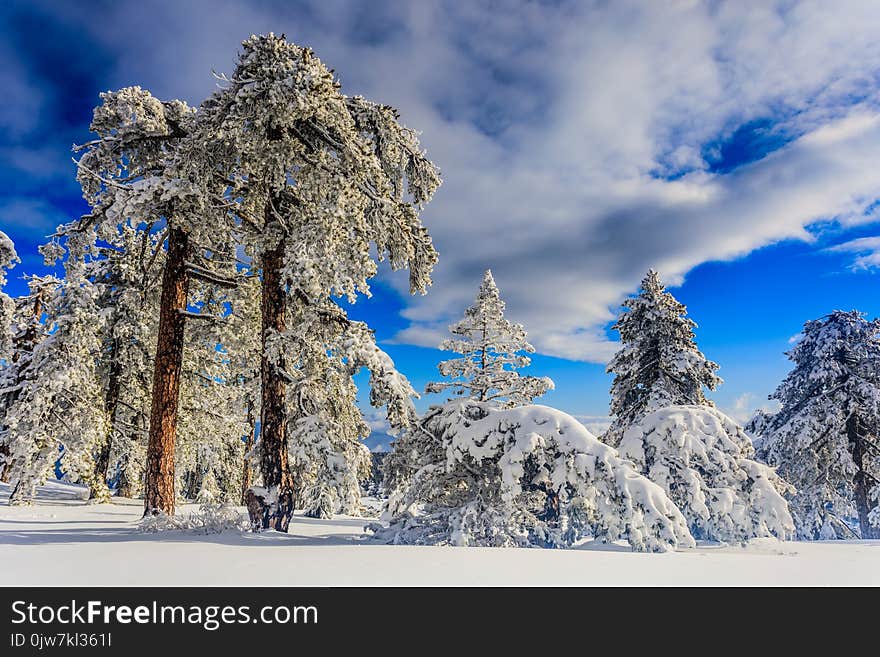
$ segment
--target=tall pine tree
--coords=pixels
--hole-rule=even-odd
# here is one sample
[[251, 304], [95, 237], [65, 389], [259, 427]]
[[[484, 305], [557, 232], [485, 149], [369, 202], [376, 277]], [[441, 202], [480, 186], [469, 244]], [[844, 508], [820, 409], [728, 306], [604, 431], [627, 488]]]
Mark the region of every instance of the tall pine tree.
[[[288, 441], [298, 437], [290, 432], [312, 415], [300, 392], [323, 377], [327, 358], [353, 363], [376, 348], [371, 335], [346, 317], [331, 299], [343, 295], [351, 301], [369, 290], [368, 280], [377, 273], [374, 252], [394, 269], [409, 268], [411, 292], [425, 292], [437, 256], [418, 214], [440, 184], [439, 172], [422, 152], [415, 133], [402, 125], [394, 108], [343, 94], [331, 71], [309, 50], [270, 34], [246, 39], [233, 74], [200, 108], [192, 138], [187, 180], [197, 181], [209, 195], [218, 178], [223, 179], [225, 194], [215, 198], [214, 205], [226, 207], [240, 229], [246, 247], [261, 269], [261, 413], [258, 452], [263, 486], [246, 495], [253, 524], [286, 532], [292, 512], [297, 488], [291, 472]], [[396, 374], [387, 357], [362, 361], [386, 392], [403, 392], [409, 402], [410, 386], [391, 382]], [[301, 436], [313, 443], [315, 424]], [[309, 335], [303, 332], [303, 325], [318, 323]], [[392, 406], [407, 405], [402, 400], [388, 399]], [[389, 407], [389, 415], [409, 419]], [[321, 360], [311, 356], [320, 352], [327, 355]]]
[[672, 405], [692, 405], [715, 406], [705, 396], [703, 387], [713, 390], [723, 381], [716, 374], [717, 364], [707, 359], [697, 348], [693, 329], [697, 326], [686, 314], [686, 307], [666, 291], [657, 272], [651, 269], [642, 281], [639, 295], [624, 302], [625, 309], [613, 327], [620, 333], [621, 347], [607, 367], [607, 372], [615, 375], [611, 390], [611, 414], [614, 420], [602, 439], [615, 446], [619, 443], [626, 428], [651, 412]]
[[476, 401], [491, 402], [503, 408], [511, 408], [531, 403], [537, 397], [554, 388], [553, 381], [547, 377], [522, 376], [517, 370], [530, 365], [529, 353], [534, 353], [534, 348], [526, 339], [527, 335], [522, 325], [511, 322], [504, 317], [505, 306], [491, 272], [486, 270], [474, 304], [466, 309], [464, 317], [449, 328], [454, 338], [443, 340], [439, 349], [459, 353], [461, 357], [441, 362], [438, 366], [441, 376], [450, 377], [449, 381], [428, 383], [426, 392], [437, 393], [450, 388], [455, 395], [468, 397]]
[[770, 397], [781, 402], [781, 409], [761, 423], [760, 455], [798, 489], [791, 503], [799, 537], [804, 539], [852, 538], [858, 533], [863, 538], [878, 538], [880, 533], [869, 519], [878, 502], [876, 495], [880, 481], [880, 319], [869, 321], [858, 311], [836, 311], [823, 318], [806, 322], [802, 338], [787, 354], [795, 367]]

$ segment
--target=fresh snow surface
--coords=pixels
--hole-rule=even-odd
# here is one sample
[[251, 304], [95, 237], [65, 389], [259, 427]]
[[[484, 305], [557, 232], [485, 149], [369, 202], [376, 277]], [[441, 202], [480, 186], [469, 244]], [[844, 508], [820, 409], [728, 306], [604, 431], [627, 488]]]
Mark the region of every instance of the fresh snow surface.
[[[206, 536], [182, 531], [142, 534], [137, 526], [143, 502], [116, 497], [111, 504], [87, 505], [84, 488], [52, 481], [39, 489], [35, 506], [7, 507], [8, 486], [0, 484], [0, 585], [113, 585], [117, 586], [200, 585], [636, 585], [880, 585], [880, 541], [779, 542], [775, 539], [756, 539], [744, 547], [708, 545], [666, 553], [633, 553], [624, 545], [586, 543], [573, 550], [390, 546], [374, 544], [362, 535], [363, 518], [341, 517], [330, 521], [295, 517], [289, 534], [243, 534], [231, 531]], [[195, 512], [196, 506], [185, 506], [179, 513]]]

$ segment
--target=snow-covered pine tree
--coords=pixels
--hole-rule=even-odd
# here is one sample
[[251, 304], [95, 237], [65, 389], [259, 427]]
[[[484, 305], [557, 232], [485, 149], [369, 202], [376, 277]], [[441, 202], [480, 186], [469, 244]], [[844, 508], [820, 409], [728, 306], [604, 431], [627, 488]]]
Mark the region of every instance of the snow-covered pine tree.
[[878, 501], [871, 493], [880, 480], [880, 328], [880, 320], [867, 320], [862, 312], [854, 311], [834, 311], [825, 317], [805, 323], [802, 337], [787, 354], [795, 367], [770, 397], [781, 402], [781, 409], [765, 422], [759, 455], [772, 465], [778, 466], [778, 472], [796, 487], [797, 493], [790, 502], [800, 539], [852, 538], [858, 534], [863, 538], [880, 537], [869, 518]]
[[93, 498], [104, 501], [110, 498], [104, 481], [95, 479], [94, 455], [107, 434], [103, 389], [98, 379], [97, 364], [101, 347], [100, 337], [103, 320], [95, 302], [98, 294], [97, 288], [85, 275], [81, 253], [74, 248], [66, 263], [64, 281], [40, 280], [40, 286], [50, 286], [46, 307], [47, 318], [41, 339], [35, 344], [25, 367], [19, 372], [14, 401], [5, 409], [4, 430], [9, 447], [11, 464], [10, 479], [13, 486], [9, 504], [29, 504], [37, 487], [50, 475], [59, 456], [61, 470], [73, 478], [88, 483]]
[[613, 327], [620, 333], [621, 347], [607, 366], [607, 372], [616, 375], [612, 384], [610, 412], [614, 420], [602, 439], [615, 447], [620, 441], [626, 428], [652, 411], [671, 405], [692, 405], [715, 406], [705, 396], [703, 387], [713, 390], [723, 381], [716, 374], [717, 364], [706, 359], [696, 346], [694, 339], [695, 322], [686, 316], [686, 307], [666, 291], [657, 272], [651, 269], [642, 281], [639, 295], [623, 302], [625, 309]]
[[448, 381], [428, 383], [425, 392], [436, 393], [451, 389], [455, 395], [468, 397], [477, 401], [491, 401], [503, 409], [528, 404], [554, 387], [553, 381], [547, 377], [522, 376], [517, 370], [530, 365], [529, 353], [536, 351], [526, 340], [527, 335], [522, 325], [511, 322], [504, 317], [505, 306], [491, 272], [486, 270], [474, 304], [466, 309], [464, 317], [448, 329], [454, 337], [443, 341], [439, 346], [441, 350], [459, 353], [462, 357], [441, 362], [438, 366], [441, 375], [452, 379]]
[[134, 227], [162, 225], [167, 244], [162, 272], [158, 325], [153, 374], [144, 497], [145, 514], [158, 513], [174, 514], [175, 478], [174, 458], [189, 281], [192, 277], [215, 279], [205, 261], [228, 242], [232, 228], [224, 194], [229, 182], [221, 175], [206, 175], [197, 180], [189, 176], [200, 149], [189, 137], [195, 114], [183, 101], [162, 102], [138, 86], [101, 94], [102, 102], [95, 110], [90, 128], [98, 137], [79, 148], [78, 177], [92, 212], [58, 231], [67, 236], [93, 229], [99, 238], [115, 233], [121, 223]]
[[248, 498], [253, 524], [286, 532], [293, 509], [295, 487], [288, 463], [288, 428], [290, 419], [302, 420], [288, 387], [301, 376], [318, 376], [320, 372], [293, 372], [297, 365], [308, 362], [297, 349], [294, 321], [311, 313], [326, 323], [341, 322], [338, 313], [325, 313], [325, 303], [331, 296], [345, 296], [353, 301], [359, 293], [369, 293], [368, 279], [375, 275], [377, 267], [371, 248], [394, 269], [409, 267], [411, 291], [425, 292], [436, 255], [418, 212], [441, 182], [435, 166], [422, 154], [415, 133], [400, 125], [395, 109], [340, 93], [340, 84], [311, 51], [271, 34], [246, 39], [234, 72], [225, 85], [201, 106], [192, 142], [203, 151], [190, 159], [190, 180], [212, 181], [219, 175], [231, 184], [222, 198], [237, 200], [226, 207], [237, 220], [262, 271], [261, 428], [259, 451], [263, 486]]
[[[115, 480], [120, 496], [131, 496], [142, 492], [154, 355], [159, 302], [159, 280], [164, 265], [163, 230], [152, 225], [133, 226], [123, 221], [114, 231], [106, 230], [100, 243], [92, 245], [83, 256], [84, 275], [100, 290], [95, 304], [104, 320], [101, 337], [102, 345], [98, 367], [100, 377], [104, 385], [104, 403], [108, 426], [108, 434], [95, 455], [95, 478], [100, 481]], [[64, 228], [42, 249], [48, 263], [62, 259], [67, 252], [61, 240], [66, 234]], [[82, 233], [74, 231], [73, 236], [81, 238]]]
[[241, 504], [245, 503], [246, 491], [254, 484], [257, 464], [254, 452], [257, 434], [257, 419], [260, 413], [260, 280], [252, 262], [240, 262], [235, 258], [237, 286], [226, 291], [229, 310], [224, 327], [222, 341], [225, 352], [230, 361], [229, 366], [231, 377], [229, 384], [233, 386], [237, 395], [236, 406], [244, 411], [245, 422], [244, 453], [240, 464], [241, 476], [241, 488], [238, 495]]
[[620, 456], [634, 463], [642, 474], [663, 488], [687, 519], [690, 531], [696, 539], [726, 542], [742, 542], [752, 538], [772, 536], [782, 539], [793, 537], [794, 526], [784, 495], [795, 491], [767, 465], [753, 460], [754, 450], [748, 437], [736, 422], [715, 408], [703, 406], [670, 406], [650, 413], [626, 429], [618, 449]]
[[572, 417], [546, 406], [529, 405], [503, 409], [490, 402], [459, 400], [432, 407], [410, 432], [409, 444], [418, 465], [408, 484], [389, 499], [382, 519], [389, 525], [371, 525], [379, 541], [400, 544], [567, 547], [586, 537], [610, 541], [627, 540], [634, 550], [656, 551], [694, 544], [683, 515], [660, 487], [641, 475], [611, 447], [599, 441]]

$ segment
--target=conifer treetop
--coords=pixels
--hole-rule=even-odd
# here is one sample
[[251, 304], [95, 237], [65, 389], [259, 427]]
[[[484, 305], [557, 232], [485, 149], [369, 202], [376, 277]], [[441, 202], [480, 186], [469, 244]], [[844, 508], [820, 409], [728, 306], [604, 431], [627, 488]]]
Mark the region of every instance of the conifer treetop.
[[491, 272], [486, 270], [474, 304], [465, 310], [464, 317], [449, 328], [452, 337], [441, 342], [439, 349], [459, 353], [462, 357], [441, 362], [438, 367], [441, 374], [451, 381], [429, 383], [426, 392], [439, 392], [450, 388], [455, 395], [464, 395], [478, 401], [493, 401], [504, 407], [513, 407], [526, 404], [554, 387], [552, 380], [546, 377], [521, 376], [516, 370], [528, 366], [532, 360], [525, 354], [534, 353], [535, 349], [526, 339], [527, 334], [522, 325], [511, 322], [504, 317], [505, 305]]
[[642, 281], [639, 294], [623, 303], [625, 310], [612, 327], [620, 333], [621, 347], [609, 363], [606, 372], [616, 374], [611, 390], [611, 413], [616, 418], [607, 435], [619, 437], [628, 425], [651, 411], [668, 406], [684, 404], [714, 406], [706, 397], [703, 388], [713, 390], [723, 381], [715, 372], [719, 366], [705, 357], [695, 344], [694, 330], [696, 323], [688, 317], [686, 307], [665, 289], [658, 273], [652, 268]]

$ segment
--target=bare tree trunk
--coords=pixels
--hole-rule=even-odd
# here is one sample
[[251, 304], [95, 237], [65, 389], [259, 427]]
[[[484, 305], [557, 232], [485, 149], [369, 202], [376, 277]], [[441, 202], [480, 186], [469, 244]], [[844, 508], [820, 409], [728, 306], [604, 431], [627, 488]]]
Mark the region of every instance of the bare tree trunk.
[[868, 520], [873, 507], [870, 497], [871, 483], [870, 476], [865, 469], [865, 447], [864, 443], [866, 439], [861, 424], [858, 410], [854, 410], [847, 420], [846, 428], [848, 441], [852, 452], [852, 456], [856, 469], [854, 478], [856, 507], [858, 512], [861, 538], [866, 539], [878, 538], [880, 533]]
[[253, 483], [253, 470], [250, 460], [250, 454], [256, 441], [256, 423], [254, 401], [249, 393], [247, 404], [247, 422], [249, 429], [245, 444], [245, 452], [243, 462], [242, 484], [241, 495], [241, 504], [247, 505], [247, 493]]
[[[109, 459], [112, 446], [116, 416], [121, 392], [121, 364], [119, 360], [119, 338], [114, 337], [111, 344], [110, 361], [108, 376], [108, 385], [105, 397], [105, 410], [109, 425], [107, 435], [97, 454], [95, 461], [94, 480], [99, 487], [102, 481], [106, 487], [109, 464]], [[102, 493], [90, 487], [90, 500], [96, 497]]]
[[175, 508], [175, 472], [174, 457], [185, 328], [185, 312], [187, 303], [188, 283], [186, 264], [189, 253], [188, 235], [176, 228], [169, 231], [167, 259], [162, 281], [161, 304], [153, 383], [148, 447], [146, 458], [145, 495], [145, 515], [162, 512], [172, 516]]
[[282, 285], [281, 273], [283, 267], [284, 243], [283, 238], [277, 246], [263, 255], [262, 262], [261, 316], [262, 320], [260, 466], [266, 496], [251, 489], [245, 494], [252, 527], [287, 532], [293, 511], [293, 493], [292, 478], [289, 471], [285, 419], [285, 402], [286, 384], [279, 367], [269, 358], [268, 339], [285, 331], [286, 295]]

